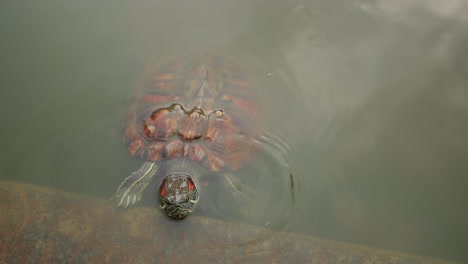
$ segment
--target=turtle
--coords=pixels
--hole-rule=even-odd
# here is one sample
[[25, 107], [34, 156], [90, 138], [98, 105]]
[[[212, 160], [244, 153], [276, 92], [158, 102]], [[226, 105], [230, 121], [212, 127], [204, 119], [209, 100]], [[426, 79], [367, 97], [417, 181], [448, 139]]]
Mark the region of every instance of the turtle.
[[239, 180], [238, 171], [252, 160], [258, 148], [255, 139], [264, 128], [263, 119], [264, 112], [258, 85], [255, 83], [256, 71], [251, 64], [234, 55], [229, 55], [214, 51], [199, 51], [159, 60], [149, 64], [140, 84], [141, 88], [137, 90], [126, 114], [126, 125], [123, 138], [130, 154], [144, 161], [143, 165], [124, 180], [113, 196], [116, 206], [120, 208], [126, 208], [134, 205], [141, 199], [143, 191], [155, 177], [159, 182], [159, 188], [157, 192], [159, 204], [166, 215], [173, 219], [180, 220], [190, 215], [199, 199], [199, 182], [201, 177], [208, 174], [222, 177], [229, 187], [249, 199], [259, 198], [257, 193]]

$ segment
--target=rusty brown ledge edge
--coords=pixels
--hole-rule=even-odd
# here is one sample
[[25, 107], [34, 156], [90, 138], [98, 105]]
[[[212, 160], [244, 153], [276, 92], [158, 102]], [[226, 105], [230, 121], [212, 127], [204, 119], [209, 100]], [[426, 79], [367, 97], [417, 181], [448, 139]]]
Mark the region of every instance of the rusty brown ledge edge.
[[379, 263], [454, 263], [442, 260], [406, 254], [294, 234], [272, 231], [265, 228], [236, 223], [228, 223], [200, 217], [191, 217], [183, 221], [170, 221], [154, 208], [137, 208], [126, 210], [116, 210], [109, 201], [28, 184], [0, 181], [0, 263], [185, 263]]

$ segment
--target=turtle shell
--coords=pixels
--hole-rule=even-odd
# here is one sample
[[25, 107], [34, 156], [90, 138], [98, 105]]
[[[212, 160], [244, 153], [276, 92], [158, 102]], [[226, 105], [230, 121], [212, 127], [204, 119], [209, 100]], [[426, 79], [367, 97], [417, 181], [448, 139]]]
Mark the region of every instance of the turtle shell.
[[143, 89], [137, 92], [127, 114], [127, 126], [124, 133], [124, 140], [131, 154], [148, 161], [157, 161], [182, 157], [186, 157], [215, 172], [240, 169], [251, 159], [255, 148], [253, 138], [259, 133], [262, 121], [258, 90], [253, 81], [255, 72], [250, 66], [236, 57], [223, 55], [212, 52], [199, 52], [173, 58], [149, 65], [147, 71], [142, 80]]

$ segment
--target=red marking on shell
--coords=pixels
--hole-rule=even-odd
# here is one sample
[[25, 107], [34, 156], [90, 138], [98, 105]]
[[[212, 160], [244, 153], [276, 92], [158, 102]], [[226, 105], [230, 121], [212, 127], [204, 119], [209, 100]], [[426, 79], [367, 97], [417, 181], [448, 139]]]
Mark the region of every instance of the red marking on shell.
[[150, 124], [149, 126], [145, 121], [143, 124], [143, 128], [144, 132], [147, 137], [151, 138], [154, 133], [154, 129], [156, 128]]
[[201, 116], [198, 112], [194, 112], [189, 115], [183, 115], [179, 123], [179, 135], [185, 139], [186, 140], [191, 140], [198, 139], [202, 137], [202, 130], [206, 120], [206, 116]]
[[174, 83], [172, 82], [153, 82], [152, 87], [152, 88], [157, 89], [169, 89], [173, 87]]
[[176, 133], [179, 117], [182, 113], [175, 111], [170, 111], [166, 109], [160, 109], [155, 111], [154, 111], [148, 119], [144, 120], [143, 127], [146, 136], [150, 139], [166, 140], [172, 135]]
[[199, 162], [201, 162], [207, 156], [207, 152], [205, 148], [202, 145], [198, 144], [193, 144], [189, 145], [187, 144], [185, 149], [185, 153], [188, 157], [194, 161]]
[[203, 165], [207, 168], [214, 172], [223, 171], [225, 166], [225, 164], [224, 160], [209, 152], [201, 144], [195, 143], [196, 144], [191, 144], [188, 148], [187, 156], [194, 161], [199, 163]]
[[145, 153], [145, 159], [148, 161], [157, 161], [161, 159], [163, 155], [163, 151], [166, 144], [164, 143], [166, 142], [154, 142], [147, 147]]
[[236, 170], [242, 168], [252, 157], [254, 148], [245, 135], [251, 138], [261, 124], [258, 115], [260, 108], [257, 102], [258, 97], [250, 78], [255, 74], [248, 65], [244, 65], [234, 57], [226, 57], [210, 52], [194, 54], [175, 57], [171, 60], [148, 66], [143, 83], [144, 89], [137, 92], [127, 114], [127, 127], [124, 133], [124, 139], [131, 154], [145, 159], [149, 161], [156, 161], [166, 158], [175, 158], [184, 156], [213, 171], [220, 171], [228, 169]]
[[171, 96], [157, 95], [153, 95], [149, 94], [151, 95], [145, 95], [143, 98], [143, 102], [148, 103], [157, 103], [168, 102], [172, 101], [172, 97]]
[[182, 156], [184, 153], [184, 144], [181, 140], [177, 139], [174, 139], [174, 140], [167, 144], [164, 149], [164, 156], [168, 158], [174, 158]]
[[257, 103], [249, 99], [231, 95], [226, 94], [222, 96], [222, 99], [225, 100], [232, 102], [237, 107], [246, 111], [249, 117], [252, 118], [257, 115], [258, 107]]
[[144, 150], [145, 142], [139, 137], [135, 137], [130, 143], [128, 146], [128, 149], [131, 154], [135, 156], [142, 156]]
[[215, 155], [211, 154], [210, 153], [204, 165], [212, 171], [216, 172], [223, 171], [225, 168], [225, 161], [219, 157]]
[[246, 80], [230, 79], [229, 82], [230, 82], [234, 85], [244, 87], [250, 87], [250, 82], [246, 81]]
[[213, 116], [210, 116], [207, 127], [206, 132], [205, 138], [212, 142], [217, 145], [219, 141], [226, 135], [237, 133], [237, 128], [232, 125], [232, 119], [229, 114], [225, 114], [222, 118], [217, 118]]
[[[207, 145], [211, 155], [220, 159], [226, 163], [222, 165], [225, 169], [236, 170], [242, 168], [247, 161], [251, 159], [251, 154], [254, 150], [251, 140], [245, 137], [245, 131], [241, 130], [242, 127], [235, 124], [230, 114], [226, 113], [222, 118], [210, 118], [207, 129], [206, 137], [209, 141]], [[216, 164], [220, 162], [214, 158], [213, 158], [207, 162], [209, 167], [217, 167]], [[249, 133], [253, 133], [255, 131], [246, 131]]]
[[160, 73], [154, 76], [153, 80], [160, 81], [167, 81], [174, 80], [178, 77], [177, 76], [175, 73], [169, 72], [162, 72], [164, 73]]
[[152, 121], [159, 119], [159, 121], [164, 121], [164, 118], [166, 118], [166, 116], [170, 114], [170, 111], [168, 109], [164, 108], [161, 108], [153, 112], [152, 113], [150, 117]]
[[151, 88], [165, 90], [172, 88], [174, 84], [174, 79], [175, 81], [177, 79], [177, 75], [173, 73], [169, 72], [164, 72], [158, 74], [152, 78], [151, 84]]

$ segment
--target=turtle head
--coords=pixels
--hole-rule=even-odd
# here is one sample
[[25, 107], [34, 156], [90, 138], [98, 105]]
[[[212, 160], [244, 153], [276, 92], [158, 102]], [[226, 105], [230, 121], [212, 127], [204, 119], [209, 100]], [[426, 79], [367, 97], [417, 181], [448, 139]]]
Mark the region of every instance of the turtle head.
[[158, 195], [160, 206], [169, 217], [176, 220], [180, 220], [186, 218], [193, 210], [199, 198], [197, 187], [194, 181], [190, 175], [185, 173], [177, 173], [166, 175], [162, 181], [160, 186]]

